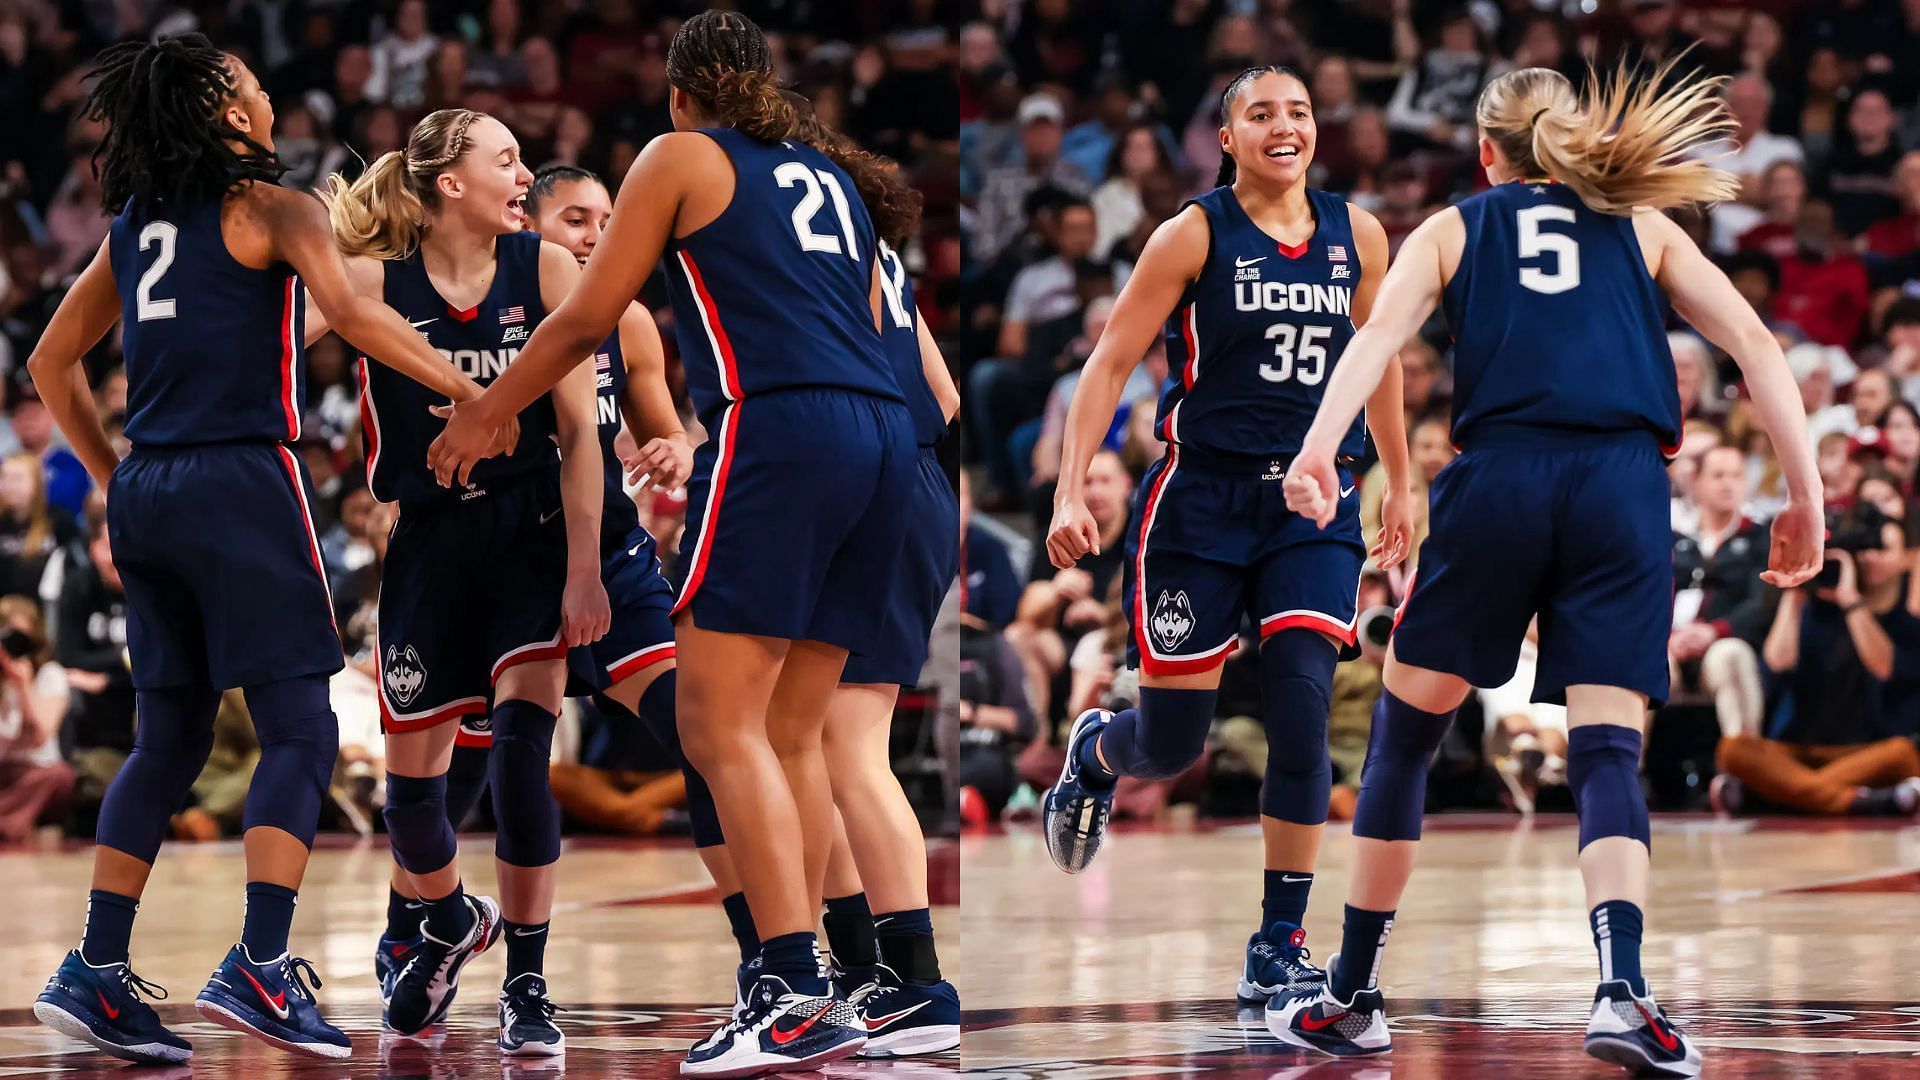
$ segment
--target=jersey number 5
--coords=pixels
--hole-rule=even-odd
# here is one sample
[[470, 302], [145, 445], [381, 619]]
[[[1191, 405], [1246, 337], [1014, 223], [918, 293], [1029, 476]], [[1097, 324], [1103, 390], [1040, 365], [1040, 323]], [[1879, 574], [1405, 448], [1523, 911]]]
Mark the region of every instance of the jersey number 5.
[[[1312, 386], [1321, 383], [1325, 375], [1326, 346], [1322, 343], [1332, 335], [1333, 327], [1323, 325], [1310, 325], [1303, 327], [1290, 322], [1272, 324], [1266, 331], [1265, 338], [1275, 341], [1276, 363], [1262, 363], [1258, 371], [1262, 378], [1272, 382], [1296, 381], [1303, 385]], [[1298, 363], [1296, 368], [1296, 342]]]
[[1570, 290], [1580, 285], [1579, 246], [1572, 236], [1542, 230], [1542, 223], [1548, 221], [1573, 223], [1577, 216], [1572, 208], [1554, 205], [1539, 205], [1523, 208], [1517, 212], [1519, 258], [1527, 259], [1553, 255], [1555, 265], [1551, 274], [1538, 267], [1528, 266], [1519, 268], [1519, 283], [1529, 290], [1544, 294], [1559, 294]]
[[175, 299], [154, 299], [151, 292], [174, 262], [177, 234], [177, 229], [173, 224], [163, 221], [153, 221], [144, 227], [138, 237], [140, 250], [144, 252], [157, 243], [159, 251], [153, 263], [139, 280], [136, 295], [136, 308], [137, 322], [173, 318], [177, 312]]
[[[827, 170], [814, 170], [798, 160], [781, 163], [773, 172], [780, 187], [789, 188], [799, 185], [804, 189], [803, 196], [791, 215], [797, 237], [803, 250], [847, 255], [857, 263], [860, 259], [847, 196], [835, 175]], [[821, 190], [823, 185], [831, 197], [845, 241], [844, 253], [839, 237], [815, 232], [812, 221], [825, 201]]]

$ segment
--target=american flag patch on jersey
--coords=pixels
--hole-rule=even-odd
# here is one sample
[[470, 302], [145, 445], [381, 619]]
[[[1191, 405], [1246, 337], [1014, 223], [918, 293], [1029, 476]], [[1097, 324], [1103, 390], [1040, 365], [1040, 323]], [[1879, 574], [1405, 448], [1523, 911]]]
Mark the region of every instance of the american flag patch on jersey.
[[501, 309], [499, 313], [499, 321], [502, 326], [520, 324], [524, 323], [525, 314], [524, 305], [517, 305]]
[[606, 372], [611, 370], [612, 360], [609, 352], [600, 352], [595, 354], [595, 367], [597, 372]]
[[1328, 257], [1331, 262], [1347, 262], [1347, 257], [1346, 248], [1342, 245], [1329, 245], [1327, 249]]

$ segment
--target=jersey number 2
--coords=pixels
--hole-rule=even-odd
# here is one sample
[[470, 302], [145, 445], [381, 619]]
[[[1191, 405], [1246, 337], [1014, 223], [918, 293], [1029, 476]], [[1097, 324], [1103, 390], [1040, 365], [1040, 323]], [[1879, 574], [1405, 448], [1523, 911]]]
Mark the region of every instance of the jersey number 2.
[[844, 252], [857, 263], [860, 259], [855, 238], [855, 231], [846, 195], [836, 176], [825, 170], [813, 170], [800, 161], [787, 161], [774, 169], [774, 176], [781, 187], [788, 188], [798, 185], [804, 188], [803, 196], [791, 215], [797, 237], [803, 250], [843, 254], [840, 238], [814, 231], [812, 221], [825, 201], [821, 189], [823, 184], [832, 200], [846, 242]]
[[[1303, 385], [1312, 386], [1321, 383], [1325, 375], [1326, 348], [1322, 343], [1332, 335], [1333, 327], [1323, 325], [1308, 325], [1303, 328], [1293, 323], [1275, 323], [1266, 330], [1265, 338], [1275, 341], [1276, 363], [1263, 363], [1258, 370], [1261, 377], [1272, 382], [1296, 381]], [[1296, 340], [1298, 344], [1297, 356], [1299, 363], [1296, 368]]]
[[160, 250], [153, 263], [141, 277], [136, 291], [137, 309], [137, 322], [173, 318], [177, 312], [175, 299], [154, 299], [151, 292], [170, 267], [175, 257], [177, 230], [173, 224], [163, 221], [152, 221], [139, 234], [139, 249], [143, 252], [157, 243]]
[[1577, 219], [1572, 208], [1553, 205], [1539, 205], [1523, 208], [1517, 212], [1519, 258], [1526, 259], [1552, 255], [1555, 265], [1551, 274], [1538, 267], [1520, 267], [1519, 283], [1529, 290], [1544, 294], [1559, 294], [1575, 288], [1580, 284], [1579, 248], [1576, 240], [1569, 235], [1542, 231], [1542, 222], [1551, 221], [1571, 223]]

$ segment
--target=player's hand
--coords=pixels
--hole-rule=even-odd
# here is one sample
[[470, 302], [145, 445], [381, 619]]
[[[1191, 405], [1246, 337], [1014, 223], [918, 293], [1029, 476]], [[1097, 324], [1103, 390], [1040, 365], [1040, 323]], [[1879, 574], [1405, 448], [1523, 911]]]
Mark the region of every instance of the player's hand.
[[563, 595], [563, 609], [562, 638], [568, 647], [588, 645], [607, 634], [610, 624], [610, 602], [596, 566], [592, 571], [570, 572]]
[[1822, 509], [1816, 501], [1792, 501], [1777, 515], [1772, 523], [1768, 570], [1760, 575], [1763, 581], [1780, 589], [1791, 589], [1812, 578], [1822, 567], [1824, 560], [1825, 523]]
[[1099, 528], [1081, 499], [1068, 499], [1057, 504], [1046, 542], [1050, 560], [1056, 567], [1064, 570], [1075, 565], [1079, 558], [1089, 554], [1098, 554], [1100, 550]]
[[638, 449], [636, 456], [627, 464], [626, 481], [631, 485], [648, 484], [656, 491], [669, 492], [676, 490], [685, 484], [692, 472], [693, 450], [686, 436], [682, 434], [654, 438]]
[[1296, 455], [1282, 484], [1289, 510], [1313, 520], [1318, 528], [1324, 529], [1334, 518], [1339, 502], [1338, 476], [1331, 452], [1314, 448], [1306, 448]]
[[504, 440], [500, 429], [508, 425], [493, 425], [484, 420], [479, 401], [430, 407], [433, 414], [446, 420], [446, 428], [431, 444], [428, 451], [428, 465], [443, 488], [467, 483], [478, 460], [497, 454], [503, 443], [509, 448], [517, 442], [517, 420], [513, 440]]
[[1404, 561], [1410, 554], [1413, 547], [1416, 530], [1414, 503], [1410, 492], [1404, 488], [1396, 490], [1390, 485], [1382, 502], [1380, 531], [1369, 554], [1380, 571], [1388, 570]]

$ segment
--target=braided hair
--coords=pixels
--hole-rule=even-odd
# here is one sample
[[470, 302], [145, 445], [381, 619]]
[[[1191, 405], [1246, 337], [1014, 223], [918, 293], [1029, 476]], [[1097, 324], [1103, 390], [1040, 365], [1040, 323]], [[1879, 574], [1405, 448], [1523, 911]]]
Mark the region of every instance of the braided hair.
[[106, 123], [108, 133], [91, 158], [102, 187], [102, 205], [109, 214], [119, 213], [128, 203], [184, 202], [221, 196], [253, 181], [276, 183], [286, 170], [274, 153], [225, 121], [223, 110], [234, 98], [235, 80], [229, 56], [197, 32], [148, 41], [126, 41], [101, 51], [88, 77], [92, 84], [83, 109], [87, 118]]
[[798, 118], [792, 105], [782, 98], [774, 71], [772, 54], [762, 30], [748, 17], [736, 12], [708, 9], [686, 20], [676, 33], [668, 50], [667, 79], [722, 123], [768, 143], [783, 140], [794, 135]]
[[[1231, 124], [1233, 103], [1254, 81], [1268, 74], [1275, 74], [1291, 77], [1305, 86], [1305, 79], [1292, 69], [1282, 65], [1263, 65], [1245, 68], [1228, 83], [1221, 96], [1220, 108], [1221, 126], [1225, 127]], [[1221, 161], [1215, 182], [1216, 187], [1232, 184], [1237, 176], [1237, 165], [1228, 150], [1223, 146], [1221, 152]]]
[[553, 195], [560, 184], [574, 182], [591, 182], [605, 186], [600, 177], [591, 171], [577, 166], [565, 164], [556, 164], [544, 167], [534, 174], [533, 180], [524, 198], [525, 210], [530, 220], [538, 217], [540, 205]]
[[337, 244], [346, 255], [366, 255], [385, 260], [406, 258], [417, 248], [426, 230], [426, 213], [439, 205], [438, 176], [454, 166], [470, 150], [470, 129], [489, 114], [455, 107], [431, 112], [414, 126], [404, 149], [384, 153], [351, 184], [341, 174], [332, 175], [321, 197], [327, 205]]

